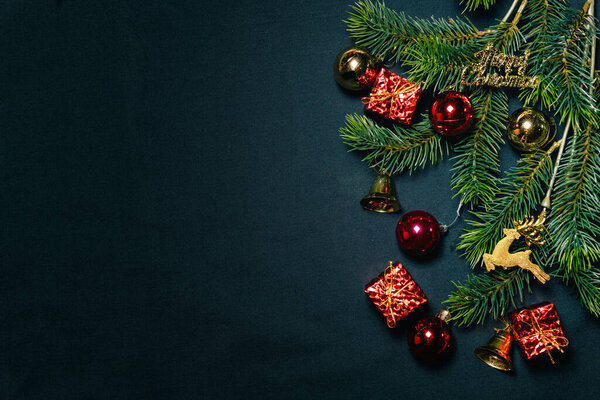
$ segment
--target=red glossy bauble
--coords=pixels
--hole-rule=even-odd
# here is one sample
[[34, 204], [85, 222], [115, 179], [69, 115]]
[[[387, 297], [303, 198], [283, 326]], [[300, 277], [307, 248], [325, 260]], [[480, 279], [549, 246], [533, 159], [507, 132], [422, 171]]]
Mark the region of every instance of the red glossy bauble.
[[448, 315], [446, 311], [442, 311], [438, 316], [431, 316], [421, 320], [408, 332], [408, 344], [411, 351], [414, 356], [421, 361], [428, 363], [439, 363], [444, 361], [449, 357], [452, 344], [452, 336], [450, 327], [444, 319]]
[[473, 107], [469, 99], [461, 93], [454, 91], [449, 91], [441, 93], [437, 96], [430, 110], [430, 121], [433, 129], [440, 134], [448, 136], [452, 136], [461, 134], [469, 130], [474, 120], [474, 112]]
[[417, 210], [404, 214], [399, 221], [396, 228], [396, 237], [401, 249], [411, 255], [422, 256], [430, 254], [436, 249], [440, 239], [440, 226], [437, 220], [430, 214], [424, 211]]

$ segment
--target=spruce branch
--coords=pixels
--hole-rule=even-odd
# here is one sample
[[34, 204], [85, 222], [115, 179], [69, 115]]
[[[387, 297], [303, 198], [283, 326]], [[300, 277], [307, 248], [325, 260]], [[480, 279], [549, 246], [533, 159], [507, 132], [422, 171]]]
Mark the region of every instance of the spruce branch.
[[[557, 187], [560, 191], [555, 200], [555, 210], [560, 215], [549, 224], [549, 230], [555, 234], [550, 239], [551, 262], [558, 263], [557, 273], [567, 284], [572, 283], [576, 288], [581, 304], [596, 316], [600, 316], [600, 271], [596, 265], [600, 257], [600, 246], [596, 240], [600, 235], [600, 224], [597, 217], [597, 208], [600, 197], [600, 191], [597, 187], [597, 181], [600, 174], [600, 131], [589, 123], [586, 130], [580, 132], [577, 127], [582, 124], [575, 124], [574, 134], [567, 148], [567, 158], [555, 168], [560, 181]], [[590, 63], [590, 77], [593, 86], [590, 87], [590, 94], [597, 102], [600, 98], [600, 89], [595, 68], [596, 39], [594, 36], [591, 40]], [[594, 1], [591, 1], [588, 11], [588, 17], [594, 19]]]
[[520, 95], [521, 100], [528, 106], [539, 102], [545, 108], [555, 110], [560, 116], [562, 122], [571, 116], [575, 128], [584, 130], [588, 123], [598, 127], [598, 110], [590, 93], [593, 82], [588, 70], [591, 60], [591, 47], [596, 33], [595, 20], [588, 13], [591, 2], [587, 1], [582, 10], [577, 11], [566, 9], [561, 2], [555, 1], [553, 4], [557, 13], [562, 12], [560, 20], [556, 19], [557, 15], [548, 13], [547, 27], [539, 36], [536, 48], [532, 48], [532, 63], [531, 74], [540, 76], [540, 83], [538, 87], [533, 89], [529, 88], [522, 89]]
[[594, 264], [600, 260], [600, 245], [597, 240], [600, 235], [600, 224], [598, 220], [598, 209], [600, 202], [600, 189], [597, 181], [600, 176], [600, 132], [589, 125], [587, 129], [572, 136], [566, 148], [565, 156], [558, 169], [556, 191], [553, 200], [553, 208], [552, 217], [548, 225], [551, 239], [548, 245], [551, 249], [550, 262], [558, 265], [558, 271], [568, 277], [577, 275], [581, 272], [592, 268]]
[[524, 215], [536, 209], [542, 197], [552, 174], [552, 160], [550, 152], [538, 152], [521, 158], [501, 182], [500, 192], [493, 202], [489, 203], [485, 210], [471, 212], [476, 219], [467, 221], [470, 227], [461, 237], [461, 241], [457, 247], [463, 254], [472, 267], [480, 263], [483, 254], [491, 252], [496, 244], [503, 236], [503, 228], [512, 227], [513, 221], [523, 219]]
[[451, 44], [455, 46], [465, 46], [473, 52], [485, 42], [481, 39], [490, 34], [491, 30], [479, 31], [469, 20], [455, 19], [422, 19], [410, 17], [390, 9], [382, 2], [374, 3], [370, 0], [362, 0], [351, 6], [352, 10], [349, 17], [345, 22], [351, 37], [355, 38], [356, 43], [368, 47], [373, 53], [393, 62], [401, 63], [414, 56], [406, 54], [408, 50], [417, 43], [428, 42], [428, 47], [436, 48], [439, 43]]
[[524, 41], [525, 39], [518, 26], [528, 0], [522, 0], [520, 6], [510, 22], [507, 20], [512, 13], [513, 8], [517, 5], [518, 0], [515, 0], [509, 11], [501, 22], [495, 27], [492, 30], [491, 40], [498, 49], [509, 54], [516, 52]]
[[539, 77], [539, 83], [537, 87], [533, 88], [526, 88], [521, 90], [520, 95], [521, 100], [527, 105], [532, 105], [539, 102], [546, 106], [552, 103], [558, 96], [557, 87], [549, 83], [555, 77], [546, 74], [548, 45], [547, 41], [550, 37], [552, 30], [556, 31], [564, 16], [568, 9], [568, 2], [565, 0], [529, 0], [529, 6], [525, 9], [523, 18], [525, 22], [523, 30], [527, 44], [526, 49], [530, 50], [529, 67], [530, 75]]
[[581, 305], [585, 308], [589, 310], [591, 314], [597, 317], [600, 317], [600, 269], [595, 267], [591, 269], [582, 271], [576, 274], [567, 274], [558, 272], [553, 275], [562, 279], [565, 283], [573, 285], [579, 298]]
[[502, 316], [507, 309], [516, 307], [515, 297], [522, 301], [524, 291], [531, 292], [528, 272], [519, 268], [507, 270], [497, 270], [481, 275], [468, 275], [466, 283], [454, 283], [455, 289], [444, 302], [454, 321], [459, 325], [469, 326], [475, 324], [480, 324], [484, 322], [487, 316], [498, 318]]
[[467, 43], [453, 43], [442, 38], [434, 37], [414, 43], [403, 51], [400, 61], [408, 70], [408, 75], [410, 80], [423, 82], [425, 87], [432, 87], [436, 90], [446, 90], [450, 88], [462, 89], [461, 76], [464, 68], [476, 61], [474, 55], [484, 47], [487, 42], [493, 42], [498, 49], [510, 54], [514, 53], [521, 45], [524, 39], [517, 26], [521, 15], [519, 10], [511, 22], [502, 21], [497, 25], [488, 30], [488, 34], [484, 37], [472, 40]]
[[346, 126], [340, 129], [340, 134], [345, 144], [349, 146], [351, 151], [366, 151], [367, 155], [362, 159], [371, 167], [382, 173], [394, 174], [406, 171], [411, 173], [418, 168], [424, 168], [427, 163], [435, 164], [449, 152], [447, 143], [431, 129], [428, 118], [424, 115], [422, 121], [411, 126], [394, 125], [392, 129], [379, 126], [367, 117], [354, 114], [346, 116]]
[[472, 207], [488, 204], [495, 196], [498, 190], [497, 186], [499, 171], [498, 147], [503, 143], [502, 134], [504, 130], [508, 107], [508, 100], [504, 92], [490, 89], [478, 89], [471, 97], [475, 110], [475, 122], [473, 131], [454, 148], [456, 154], [453, 158], [455, 163], [452, 169], [453, 174], [451, 183], [453, 189], [457, 190], [456, 196], [461, 196], [464, 203]]
[[409, 80], [424, 82], [425, 87], [433, 86], [434, 90], [444, 90], [449, 87], [460, 88], [460, 76], [463, 68], [475, 61], [474, 54], [491, 41], [500, 49], [509, 53], [515, 52], [524, 40], [517, 26], [523, 9], [518, 10], [512, 21], [502, 21], [497, 25], [489, 29], [480, 31], [468, 20], [454, 19], [422, 19], [409, 17], [402, 13], [398, 13], [386, 7], [384, 2], [374, 3], [370, 0], [363, 0], [355, 4], [346, 23], [351, 36], [355, 38], [356, 42], [367, 47], [375, 54], [402, 65], [408, 69]]
[[424, 87], [431, 87], [436, 91], [446, 90], [451, 87], [458, 88], [461, 84], [461, 76], [464, 66], [474, 62], [473, 54], [479, 50], [468, 45], [458, 46], [443, 41], [438, 38], [435, 38], [414, 43], [404, 51], [404, 58], [402, 65], [407, 68], [408, 79], [414, 81], [423, 83]]
[[[532, 50], [532, 55], [529, 61], [531, 65], [534, 61], [541, 62], [543, 59], [543, 49], [547, 44], [540, 40], [536, 40], [541, 36], [547, 35], [550, 31], [550, 29], [560, 23], [568, 9], [568, 0], [528, 0], [528, 4], [523, 13], [523, 34], [527, 41], [528, 45]], [[539, 52], [533, 50], [540, 50]]]

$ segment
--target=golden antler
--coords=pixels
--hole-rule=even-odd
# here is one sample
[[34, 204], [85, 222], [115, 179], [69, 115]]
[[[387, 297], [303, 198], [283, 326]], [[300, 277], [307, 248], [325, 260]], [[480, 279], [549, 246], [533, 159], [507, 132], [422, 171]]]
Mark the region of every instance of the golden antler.
[[538, 245], [542, 245], [546, 243], [546, 240], [542, 236], [545, 231], [544, 223], [546, 219], [547, 214], [545, 208], [540, 214], [535, 221], [533, 216], [526, 215], [523, 220], [520, 220], [515, 223], [515, 228], [523, 237], [528, 246], [532, 244]]

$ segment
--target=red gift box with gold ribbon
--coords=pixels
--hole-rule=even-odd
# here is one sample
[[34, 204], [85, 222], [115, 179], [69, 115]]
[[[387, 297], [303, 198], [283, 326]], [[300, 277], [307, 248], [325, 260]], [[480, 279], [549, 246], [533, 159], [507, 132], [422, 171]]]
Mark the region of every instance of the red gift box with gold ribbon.
[[419, 98], [422, 91], [422, 84], [415, 84], [388, 70], [382, 68], [377, 75], [371, 90], [370, 96], [363, 99], [365, 105], [365, 109], [397, 122], [405, 124], [410, 124]]
[[510, 318], [512, 333], [524, 356], [528, 360], [541, 354], [546, 353], [553, 364], [554, 362], [551, 352], [556, 351], [564, 352], [563, 348], [568, 346], [568, 339], [565, 337], [557, 311], [554, 303], [545, 302], [520, 309], [511, 313]]
[[389, 267], [383, 272], [366, 285], [365, 292], [386, 318], [388, 326], [391, 328], [395, 327], [396, 323], [417, 309], [428, 301], [427, 297], [421, 289], [412, 278], [406, 269], [399, 263], [390, 262]]

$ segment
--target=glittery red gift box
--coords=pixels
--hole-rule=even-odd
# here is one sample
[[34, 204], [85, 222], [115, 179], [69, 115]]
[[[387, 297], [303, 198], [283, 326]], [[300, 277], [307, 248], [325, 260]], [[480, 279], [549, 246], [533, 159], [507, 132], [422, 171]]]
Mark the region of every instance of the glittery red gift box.
[[563, 347], [568, 347], [568, 340], [564, 335], [559, 317], [554, 304], [546, 302], [527, 307], [513, 312], [509, 315], [512, 333], [524, 356], [528, 360], [546, 352], [552, 363], [555, 363], [551, 353], [554, 349], [563, 353]]
[[376, 77], [369, 97], [364, 99], [365, 105], [365, 109], [381, 115], [394, 121], [406, 124], [410, 124], [419, 98], [422, 90], [422, 86], [411, 82], [392, 72], [382, 68]]
[[421, 289], [415, 282], [405, 268], [399, 263], [390, 262], [389, 267], [382, 273], [366, 285], [365, 292], [386, 318], [388, 326], [391, 328], [395, 327], [396, 323], [417, 309], [428, 301], [427, 297]]

